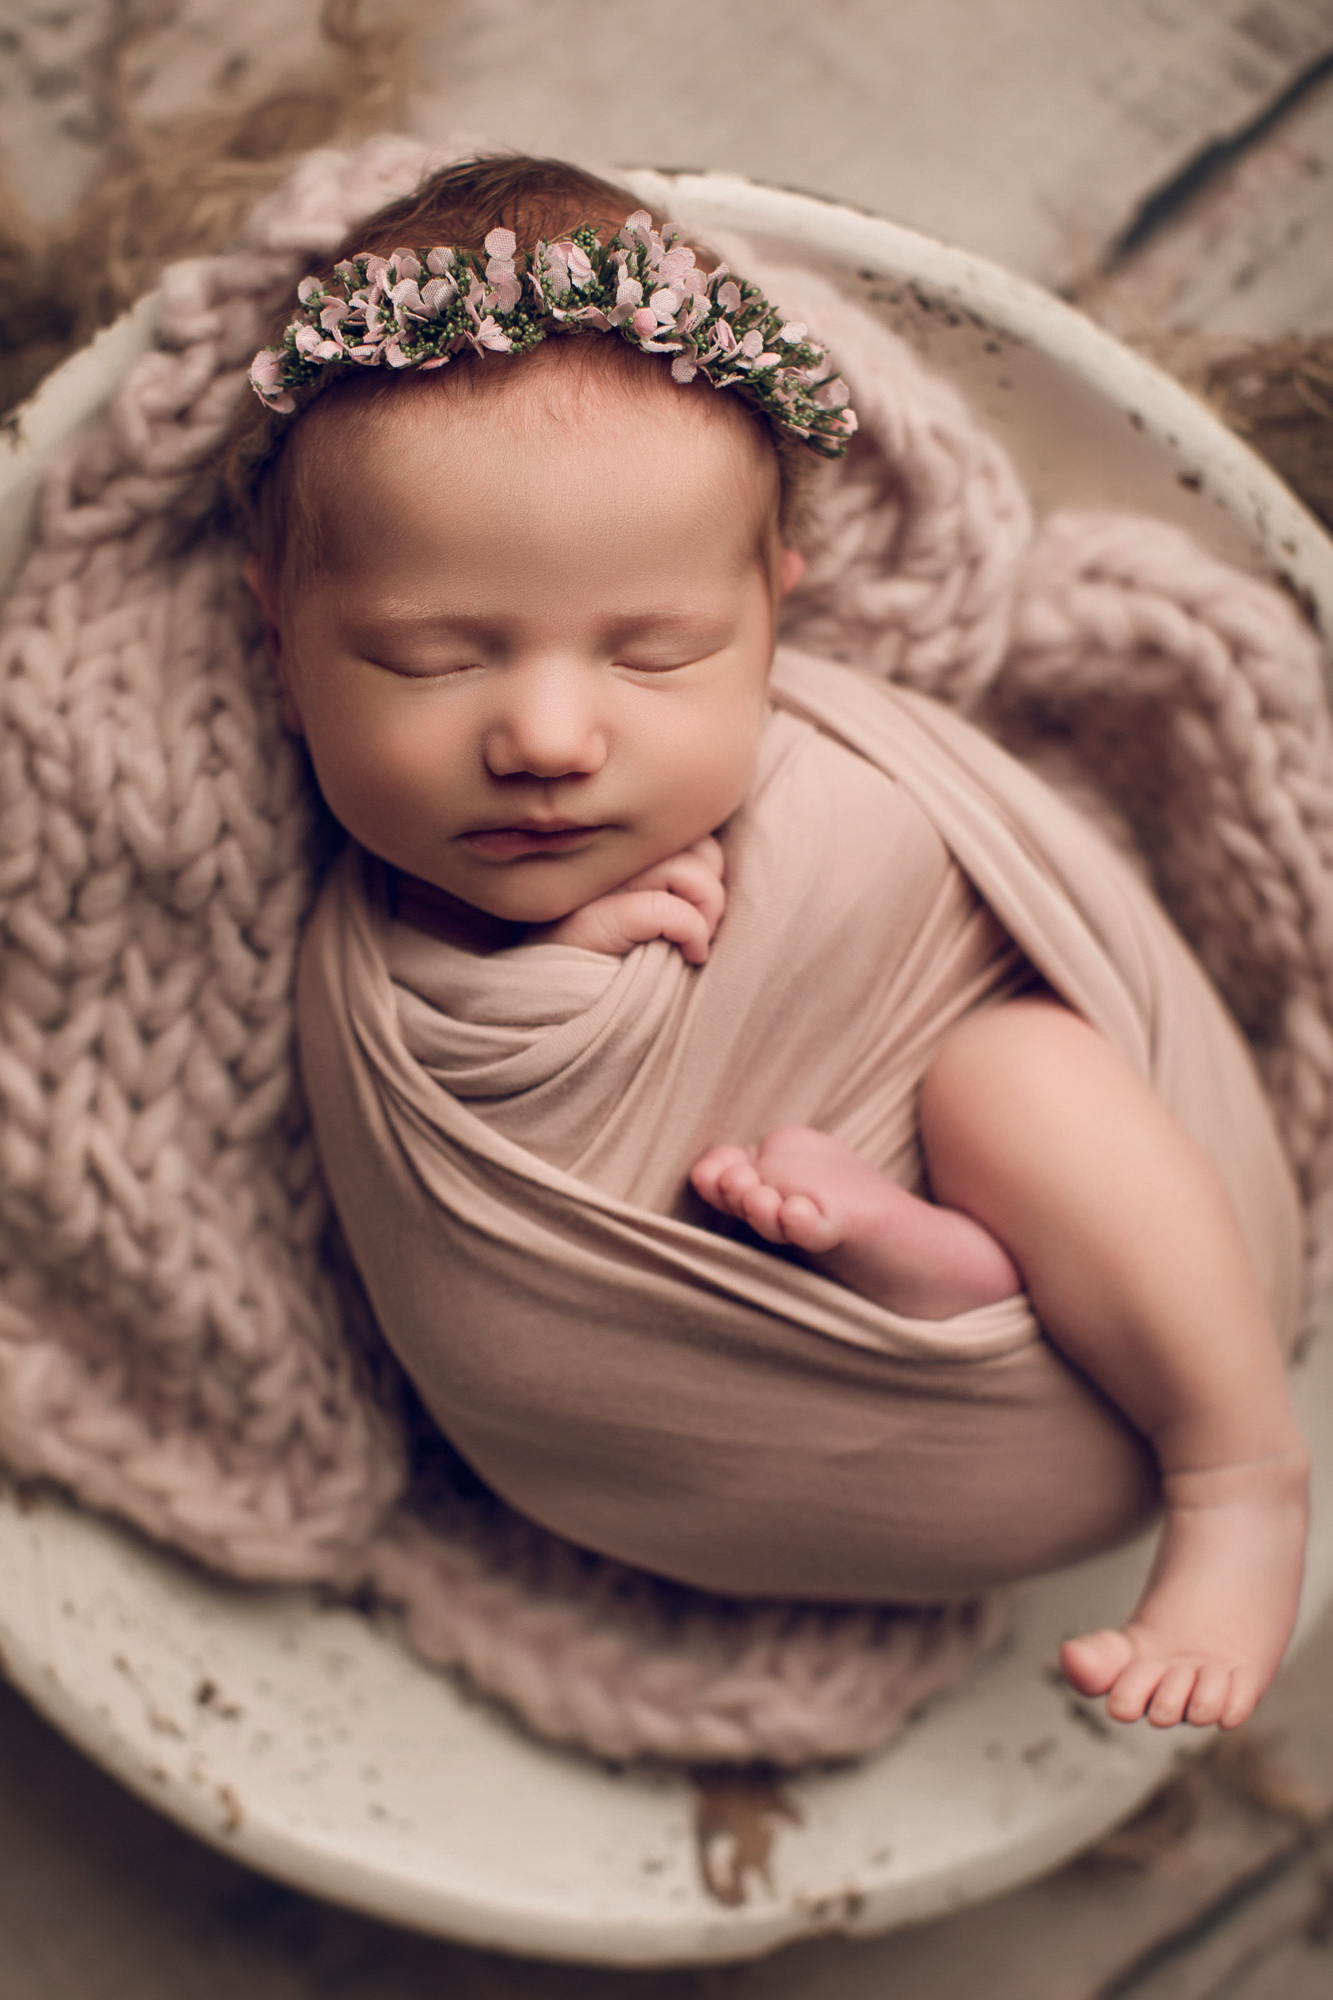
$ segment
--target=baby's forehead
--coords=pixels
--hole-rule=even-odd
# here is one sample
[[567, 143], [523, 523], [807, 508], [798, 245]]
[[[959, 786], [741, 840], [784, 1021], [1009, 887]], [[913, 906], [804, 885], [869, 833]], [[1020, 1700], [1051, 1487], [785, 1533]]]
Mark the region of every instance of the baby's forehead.
[[335, 538], [354, 521], [368, 482], [385, 473], [397, 479], [406, 467], [427, 468], [434, 456], [446, 461], [456, 482], [494, 466], [496, 451], [510, 456], [517, 467], [532, 453], [555, 465], [590, 437], [613, 459], [619, 449], [651, 478], [657, 445], [709, 473], [708, 501], [727, 514], [739, 509], [764, 535], [777, 514], [781, 485], [778, 461], [766, 423], [737, 398], [706, 383], [676, 384], [665, 364], [606, 337], [556, 338], [519, 358], [468, 357], [426, 374], [350, 378], [317, 401], [297, 426], [291, 514], [308, 520], [318, 539]]
[[326, 397], [314, 406], [337, 419], [344, 412], [363, 433], [368, 426], [419, 427], [474, 420], [498, 433], [590, 424], [612, 430], [642, 420], [715, 429], [732, 437], [760, 465], [777, 462], [767, 424], [735, 396], [714, 388], [702, 375], [689, 385], [677, 383], [664, 363], [608, 336], [573, 335], [550, 339], [521, 356], [460, 355], [443, 369], [394, 377], [353, 378], [338, 387], [345, 393], [336, 400]]

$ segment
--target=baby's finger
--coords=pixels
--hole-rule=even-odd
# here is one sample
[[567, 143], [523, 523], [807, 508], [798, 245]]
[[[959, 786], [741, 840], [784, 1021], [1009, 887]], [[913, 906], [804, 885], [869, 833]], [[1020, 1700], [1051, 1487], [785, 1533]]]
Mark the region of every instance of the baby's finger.
[[624, 892], [612, 899], [626, 938], [635, 943], [661, 938], [678, 946], [688, 963], [701, 965], [707, 961], [712, 932], [703, 913], [691, 902], [666, 890]]
[[699, 858], [721, 882], [725, 876], [725, 855], [720, 843], [713, 835], [705, 835], [687, 851]]
[[720, 877], [704, 858], [690, 850], [663, 860], [621, 886], [621, 893], [666, 892], [677, 896], [700, 911], [710, 940], [715, 931], [725, 905], [725, 892]]

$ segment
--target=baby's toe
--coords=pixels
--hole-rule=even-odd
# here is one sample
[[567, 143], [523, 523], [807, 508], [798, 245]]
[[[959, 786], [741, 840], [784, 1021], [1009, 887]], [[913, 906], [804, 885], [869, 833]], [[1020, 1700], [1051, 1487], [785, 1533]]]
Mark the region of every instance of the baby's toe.
[[1123, 1632], [1107, 1628], [1067, 1642], [1061, 1649], [1061, 1666], [1066, 1677], [1079, 1692], [1089, 1696], [1106, 1694], [1132, 1659], [1133, 1648]]
[[697, 1192], [714, 1205], [736, 1216], [743, 1216], [745, 1200], [750, 1191], [759, 1185], [759, 1176], [745, 1151], [737, 1146], [716, 1149], [697, 1164], [691, 1178]]
[[744, 1191], [740, 1198], [739, 1212], [752, 1229], [767, 1241], [774, 1243], [784, 1243], [786, 1239], [781, 1220], [783, 1199], [777, 1190], [761, 1182], [751, 1169], [753, 1184]]
[[1148, 1719], [1154, 1727], [1172, 1727], [1183, 1721], [1198, 1681], [1199, 1667], [1195, 1662], [1176, 1662], [1169, 1665], [1162, 1674], [1146, 1710]]
[[690, 1173], [691, 1184], [701, 1197], [716, 1206], [726, 1205], [721, 1186], [723, 1175], [747, 1158], [744, 1152], [739, 1146], [725, 1144], [712, 1147], [695, 1162]]
[[1251, 1668], [1240, 1666], [1231, 1671], [1229, 1692], [1218, 1720], [1220, 1727], [1225, 1730], [1234, 1729], [1247, 1720], [1256, 1707], [1262, 1690], [1259, 1676]]
[[1191, 1725], [1203, 1727], [1216, 1724], [1224, 1713], [1230, 1689], [1232, 1676], [1229, 1670], [1216, 1661], [1207, 1662], [1199, 1669], [1184, 1717]]
[[1152, 1657], [1135, 1656], [1116, 1680], [1107, 1697], [1107, 1713], [1114, 1720], [1124, 1722], [1137, 1721], [1145, 1714], [1162, 1681], [1165, 1669], [1165, 1661], [1159, 1655]]
[[823, 1213], [810, 1196], [799, 1194], [787, 1197], [781, 1204], [780, 1221], [786, 1239], [795, 1246], [813, 1255], [823, 1254], [833, 1249], [842, 1241], [843, 1231]]

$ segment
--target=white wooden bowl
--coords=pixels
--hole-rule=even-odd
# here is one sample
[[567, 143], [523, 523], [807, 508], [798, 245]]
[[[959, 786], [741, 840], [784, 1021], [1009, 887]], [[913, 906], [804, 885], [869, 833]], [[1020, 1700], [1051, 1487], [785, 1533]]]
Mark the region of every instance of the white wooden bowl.
[[[0, 1645], [7, 1674], [60, 1729], [141, 1796], [233, 1856], [302, 1888], [420, 1930], [531, 1955], [626, 1965], [739, 1960], [821, 1931], [867, 1934], [958, 1908], [1046, 1871], [1130, 1812], [1200, 1733], [1115, 1727], [1065, 1689], [1053, 1667], [1060, 1638], [1128, 1611], [1147, 1562], [1147, 1543], [1020, 1589], [1011, 1642], [958, 1693], [935, 1702], [888, 1751], [855, 1767], [808, 1773], [785, 1782], [766, 1815], [762, 1786], [751, 1790], [748, 1823], [773, 1837], [767, 1872], [750, 1871], [744, 1901], [725, 1905], [706, 1885], [726, 1874], [730, 1833], [687, 1773], [613, 1768], [532, 1741], [504, 1715], [412, 1657], [389, 1628], [300, 1590], [237, 1587], [56, 1496], [0, 1488]], [[865, 214], [724, 176], [641, 172], [622, 177], [701, 236], [728, 229], [751, 235], [766, 254], [823, 268], [951, 377], [1012, 455], [1035, 504], [1138, 508], [1179, 521], [1220, 555], [1288, 580], [1333, 628], [1333, 545], [1265, 466], [1180, 388], [1048, 295], [984, 261]], [[0, 580], [21, 556], [44, 463], [153, 337], [151, 298], [53, 375], [0, 444]], [[1333, 1596], [1333, 1357], [1325, 1340], [1295, 1373], [1295, 1394], [1315, 1455], [1315, 1518], [1299, 1639]]]

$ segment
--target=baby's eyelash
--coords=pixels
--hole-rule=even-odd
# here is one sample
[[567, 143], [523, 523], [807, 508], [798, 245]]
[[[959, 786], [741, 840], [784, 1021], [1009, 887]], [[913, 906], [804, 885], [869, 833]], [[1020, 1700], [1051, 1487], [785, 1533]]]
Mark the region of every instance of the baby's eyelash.
[[662, 662], [650, 661], [620, 660], [615, 663], [627, 671], [650, 673], [663, 673], [675, 671], [684, 666], [689, 664], [689, 660], [675, 660]]
[[371, 663], [396, 677], [409, 680], [435, 680], [460, 676], [476, 669], [481, 663], [473, 660], [421, 665], [401, 664], [382, 659], [373, 659]]

